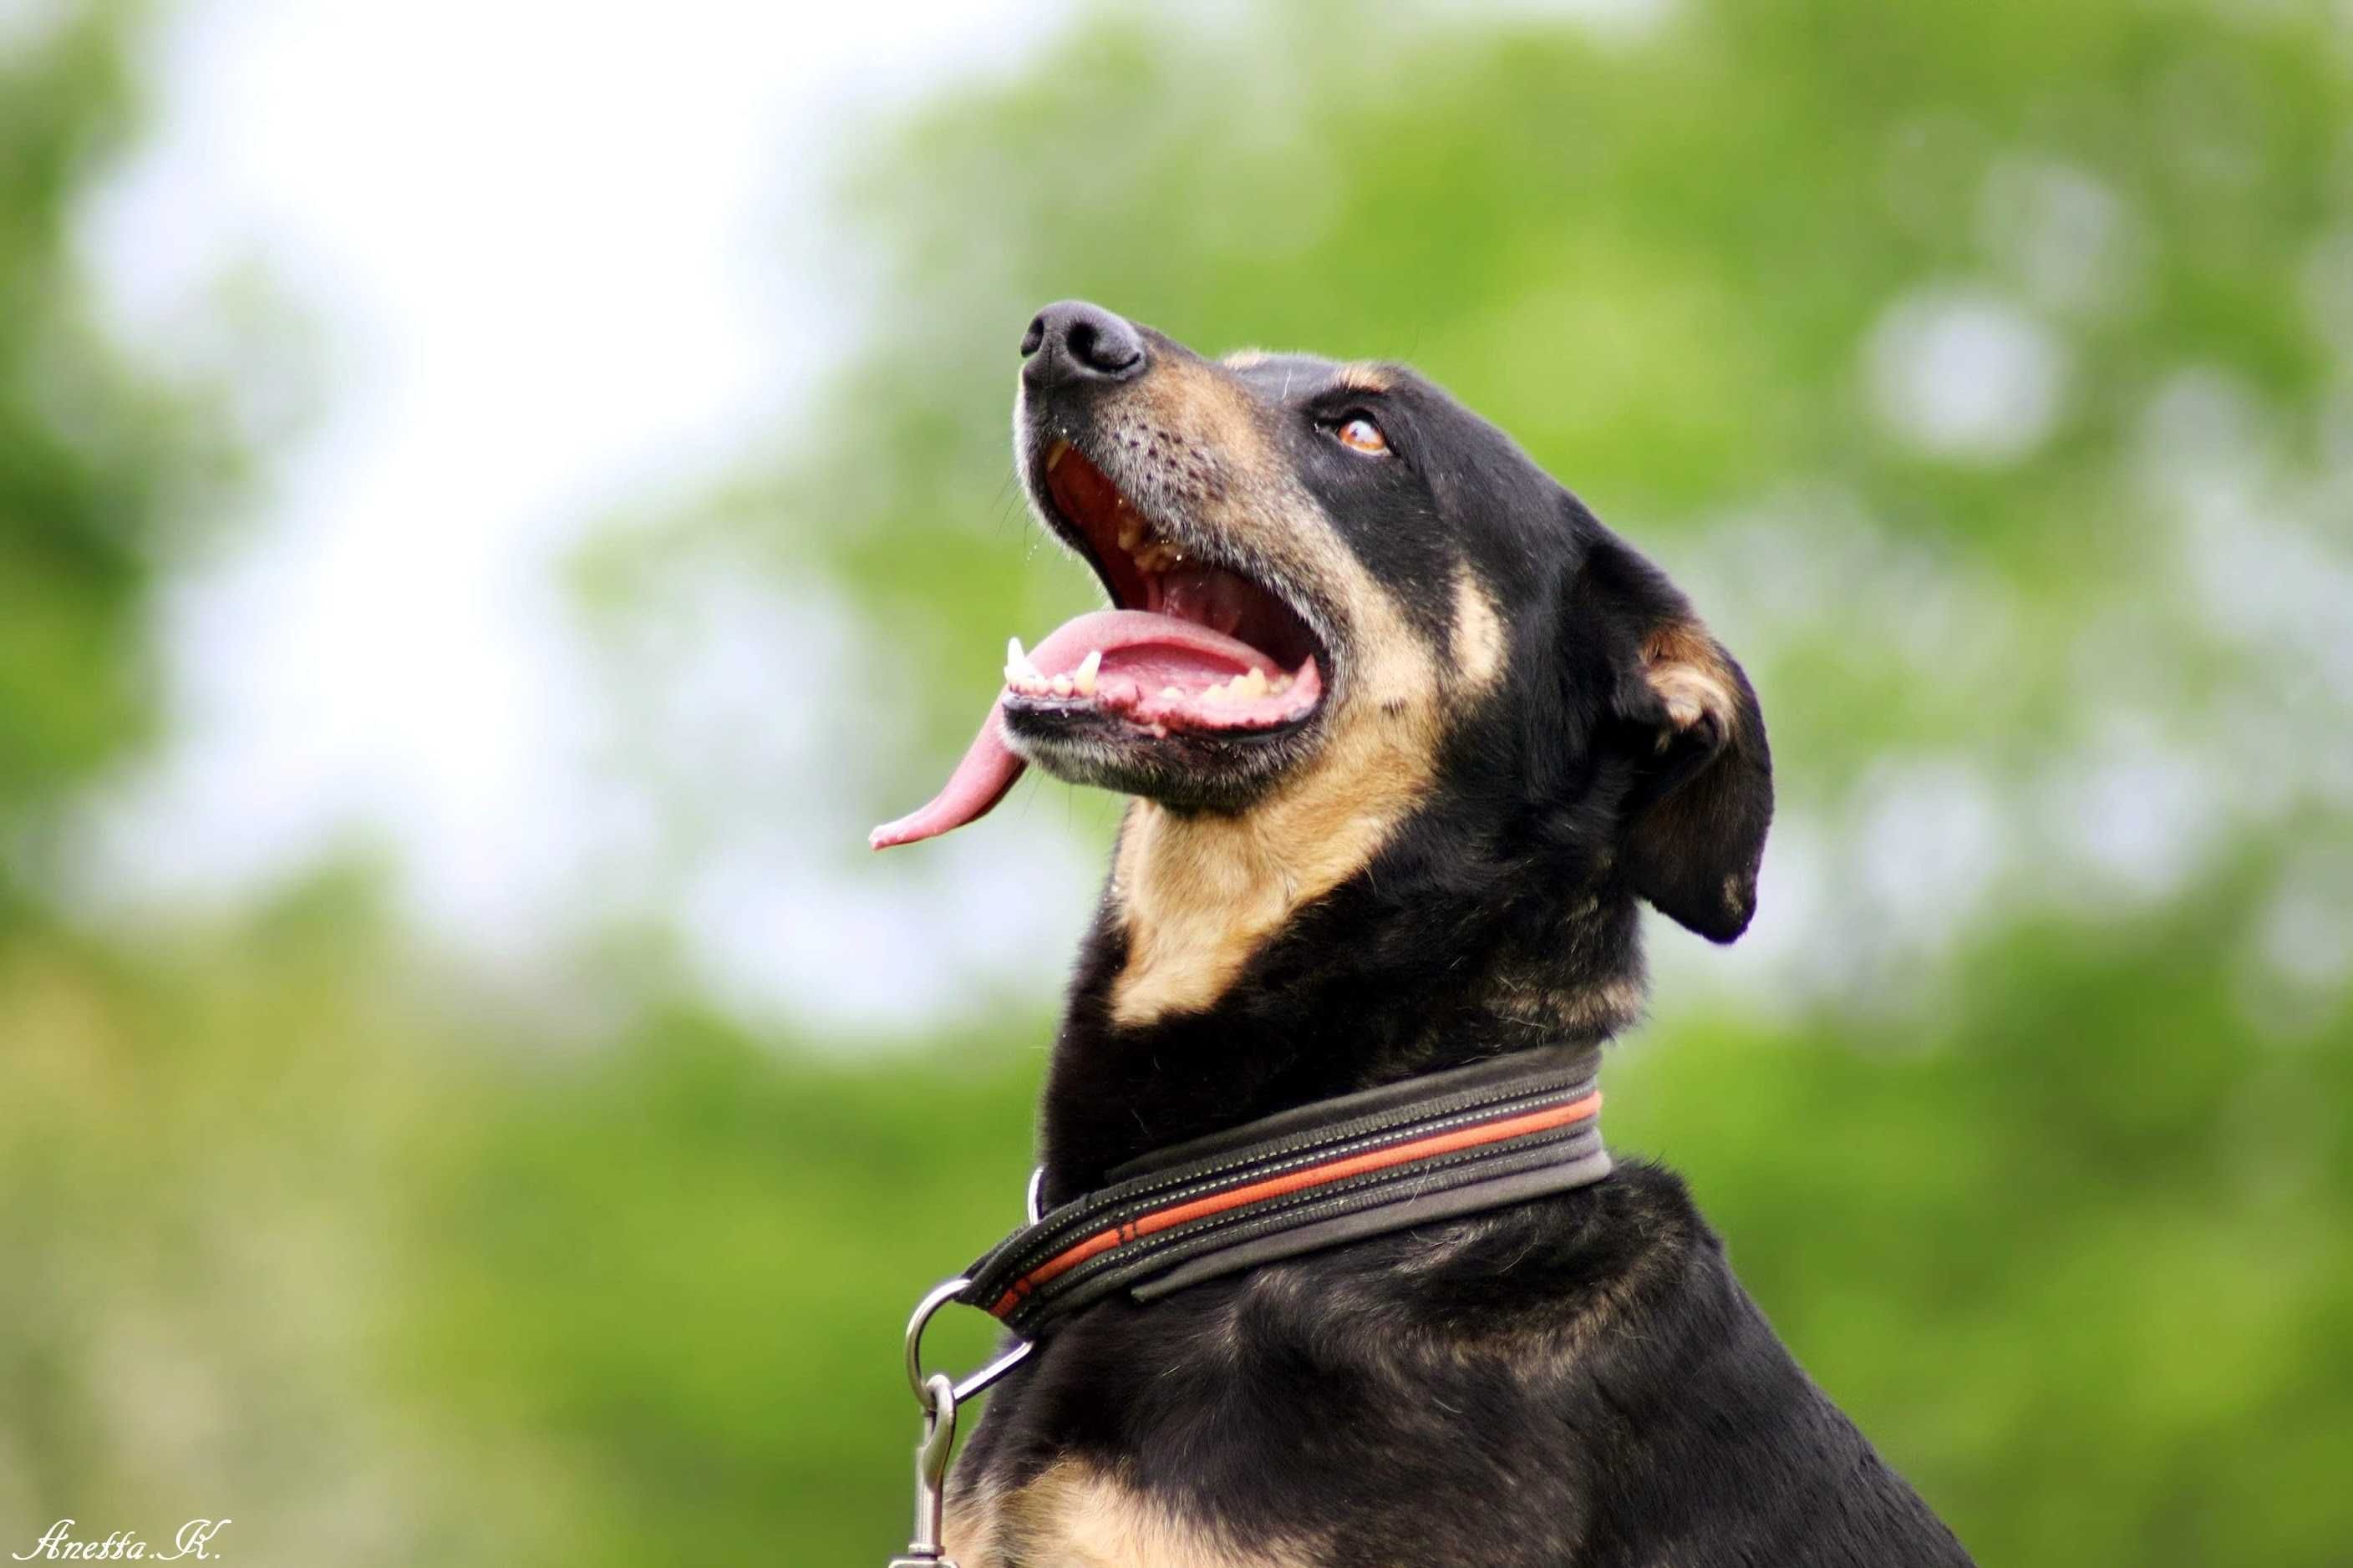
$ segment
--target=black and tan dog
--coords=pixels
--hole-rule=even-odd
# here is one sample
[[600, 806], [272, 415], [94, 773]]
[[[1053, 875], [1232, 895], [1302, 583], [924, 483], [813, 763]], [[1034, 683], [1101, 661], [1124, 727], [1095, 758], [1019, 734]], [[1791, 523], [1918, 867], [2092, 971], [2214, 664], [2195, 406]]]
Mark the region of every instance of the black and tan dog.
[[[874, 839], [900, 844], [961, 826], [993, 806], [1024, 765], [1134, 795], [1057, 1043], [1042, 1111], [1047, 1199], [1086, 1193], [1134, 1156], [1294, 1107], [1545, 1044], [1601, 1041], [1635, 1020], [1644, 995], [1637, 900], [1721, 942], [1749, 924], [1773, 795], [1764, 723], [1748, 680], [1668, 581], [1493, 427], [1404, 368], [1246, 353], [1216, 363], [1099, 308], [1065, 302], [1039, 314], [1023, 341], [1017, 457], [1039, 516], [1102, 578], [1114, 604], [1009, 657], [1005, 692], [940, 798]], [[1223, 1564], [1871, 1565], [1967, 1563], [1954, 1538], [1793, 1362], [1740, 1286], [1676, 1176], [1633, 1163], [1584, 1189], [1276, 1261], [1144, 1304], [1117, 1295], [1085, 1308], [1001, 1385], [951, 1485], [949, 1547], [964, 1568]]]

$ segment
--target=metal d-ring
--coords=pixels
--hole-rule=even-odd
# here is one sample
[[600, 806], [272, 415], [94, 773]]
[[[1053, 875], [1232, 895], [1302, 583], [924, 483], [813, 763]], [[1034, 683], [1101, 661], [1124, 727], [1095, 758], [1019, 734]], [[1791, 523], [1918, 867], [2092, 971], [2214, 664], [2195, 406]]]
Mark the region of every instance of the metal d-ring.
[[[932, 1317], [944, 1306], [956, 1300], [972, 1283], [967, 1277], [959, 1277], [942, 1282], [924, 1296], [913, 1310], [905, 1334], [905, 1362], [909, 1384], [919, 1405], [928, 1413], [934, 1408], [921, 1359], [921, 1338]], [[952, 1394], [955, 1403], [965, 1403], [994, 1384], [1030, 1353], [1034, 1342], [1023, 1341], [991, 1363], [953, 1385]], [[1028, 1223], [1035, 1226], [1041, 1216], [1041, 1196], [1044, 1170], [1042, 1165], [1033, 1168], [1027, 1188], [1025, 1208]]]
[[[968, 1278], [957, 1277], [934, 1287], [917, 1306], [909, 1323], [905, 1342], [906, 1367], [910, 1386], [919, 1405], [928, 1413], [932, 1407], [928, 1378], [921, 1366], [921, 1339], [929, 1321], [940, 1308], [955, 1300], [970, 1284]], [[1031, 1352], [1035, 1342], [1022, 1341], [994, 1361], [954, 1384], [951, 1391], [954, 1400], [960, 1404], [968, 1401], [997, 1381]]]
[[[910, 1385], [924, 1415], [925, 1427], [916, 1452], [916, 1489], [914, 1531], [908, 1552], [892, 1560], [892, 1568], [955, 1568], [944, 1555], [943, 1535], [944, 1483], [954, 1443], [958, 1406], [989, 1387], [1031, 1352], [1035, 1342], [1023, 1341], [958, 1384], [944, 1373], [923, 1373], [920, 1347], [923, 1331], [939, 1309], [960, 1297], [972, 1285], [969, 1278], [958, 1277], [938, 1284], [921, 1300], [910, 1319], [905, 1338], [905, 1362]], [[1039, 1220], [1043, 1169], [1039, 1166], [1030, 1176], [1024, 1205], [1029, 1225]]]
[[905, 1340], [905, 1364], [910, 1385], [918, 1402], [928, 1413], [931, 1407], [926, 1376], [922, 1368], [920, 1352], [922, 1336], [930, 1320], [940, 1308], [955, 1300], [971, 1283], [967, 1278], [956, 1277], [936, 1286], [922, 1299], [914, 1310], [907, 1329]]

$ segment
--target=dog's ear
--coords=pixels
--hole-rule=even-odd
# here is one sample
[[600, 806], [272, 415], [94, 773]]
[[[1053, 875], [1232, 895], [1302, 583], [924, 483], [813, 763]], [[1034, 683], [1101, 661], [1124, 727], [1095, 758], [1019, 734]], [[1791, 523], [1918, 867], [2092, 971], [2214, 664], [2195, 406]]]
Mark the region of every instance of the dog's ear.
[[1622, 862], [1629, 886], [1663, 913], [1712, 941], [1729, 943], [1747, 929], [1756, 909], [1757, 877], [1773, 805], [1770, 756], [1760, 707], [1745, 672], [1699, 620], [1683, 595], [1657, 567], [1613, 536], [1608, 536], [1587, 557], [1580, 595], [1601, 613], [1610, 633], [1612, 676], [1610, 719], [1634, 753], [1635, 779], [1626, 805]]

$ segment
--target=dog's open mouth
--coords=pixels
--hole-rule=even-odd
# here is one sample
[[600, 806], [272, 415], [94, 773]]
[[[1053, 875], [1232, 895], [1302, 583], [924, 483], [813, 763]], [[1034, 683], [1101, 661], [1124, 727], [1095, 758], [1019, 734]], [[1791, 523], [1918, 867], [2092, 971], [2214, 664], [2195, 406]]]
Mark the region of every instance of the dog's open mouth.
[[1011, 713], [1025, 734], [1059, 728], [1098, 736], [1109, 730], [1140, 741], [1183, 737], [1240, 744], [1292, 731], [1313, 717], [1325, 695], [1319, 641], [1303, 616], [1273, 591], [1229, 566], [1188, 557], [1184, 548], [1163, 536], [1092, 461], [1060, 439], [1044, 454], [1045, 488], [1057, 525], [1094, 567], [1113, 600], [1112, 608], [1076, 616], [1027, 651], [1017, 637], [1008, 644], [1004, 689], [965, 757], [935, 799], [913, 815], [874, 830], [869, 840], [877, 849], [916, 841], [961, 826], [991, 810], [1019, 775], [1025, 763], [1008, 743], [1005, 725]]
[[1106, 584], [1114, 608], [1075, 618], [1025, 655], [1017, 638], [1010, 646], [1006, 673], [1008, 700], [1087, 705], [1147, 729], [1193, 731], [1267, 730], [1294, 722], [1314, 710], [1323, 689], [1313, 636], [1301, 617], [1278, 596], [1237, 571], [1187, 558], [1182, 548], [1163, 539], [1095, 466], [1066, 443], [1057, 441], [1046, 457], [1047, 486], [1055, 509]]

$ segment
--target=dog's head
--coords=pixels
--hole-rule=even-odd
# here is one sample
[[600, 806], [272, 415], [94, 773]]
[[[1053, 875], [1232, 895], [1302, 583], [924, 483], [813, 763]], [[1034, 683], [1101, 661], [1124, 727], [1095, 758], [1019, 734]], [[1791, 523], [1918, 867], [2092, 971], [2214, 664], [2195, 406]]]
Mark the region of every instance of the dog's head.
[[1492, 850], [1622, 888], [1710, 938], [1729, 942], [1749, 923], [1772, 795], [1765, 728], [1751, 685], [1673, 585], [1495, 429], [1406, 368], [1245, 352], [1217, 363], [1092, 305], [1063, 302], [1040, 312], [1027, 330], [1015, 424], [1017, 460], [1039, 518], [1103, 583], [1113, 607], [1070, 622], [1032, 649], [1009, 648], [1005, 686], [975, 745], [938, 800], [874, 836], [878, 846], [928, 837], [970, 821], [992, 806], [1024, 764], [1156, 803], [1158, 822], [1219, 826], [1279, 862], [1294, 908], [1361, 868], [1408, 818], [1441, 813], [1463, 822]]

